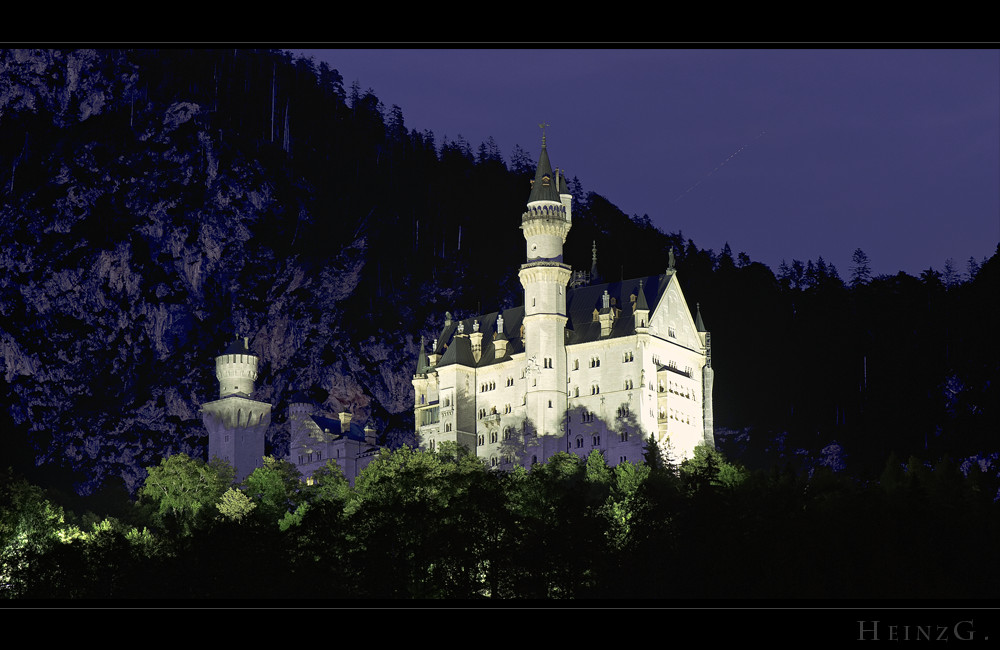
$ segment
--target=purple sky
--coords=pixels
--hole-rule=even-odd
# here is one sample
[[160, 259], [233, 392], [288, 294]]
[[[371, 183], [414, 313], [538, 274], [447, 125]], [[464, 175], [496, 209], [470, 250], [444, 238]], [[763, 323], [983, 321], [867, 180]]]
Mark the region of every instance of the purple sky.
[[580, 178], [585, 190], [601, 193], [628, 214], [646, 214], [665, 232], [681, 231], [701, 247], [719, 250], [725, 242], [776, 269], [780, 260], [825, 258], [847, 279], [855, 247], [866, 250], [874, 273], [919, 272], [931, 266], [941, 271], [947, 257], [964, 273], [968, 258], [991, 256], [1000, 240], [1000, 50], [672, 50], [368, 49], [364, 50], [291, 50], [325, 61], [343, 75], [346, 89], [357, 79], [363, 91], [370, 87], [386, 106], [400, 105], [408, 129], [433, 130], [437, 141], [462, 135], [474, 148], [493, 135], [507, 162], [516, 143], [537, 158], [540, 142], [539, 122], [547, 122], [548, 147], [553, 164]]

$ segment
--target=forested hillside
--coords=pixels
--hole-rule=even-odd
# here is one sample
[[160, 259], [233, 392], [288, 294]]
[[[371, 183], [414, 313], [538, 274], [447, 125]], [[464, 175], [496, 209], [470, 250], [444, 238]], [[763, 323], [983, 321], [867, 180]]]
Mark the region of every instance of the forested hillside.
[[[273, 50], [5, 50], [0, 53], [0, 344], [3, 401], [10, 406], [4, 445], [27, 444], [37, 463], [73, 469], [78, 492], [87, 494], [116, 476], [134, 493], [160, 458], [177, 452], [203, 458], [208, 440], [196, 410], [217, 394], [212, 358], [238, 333], [263, 360], [259, 398], [275, 406], [267, 451], [280, 455], [288, 444], [282, 422], [292, 388], [309, 390], [326, 408], [373, 419], [385, 443], [395, 446], [412, 439], [412, 376], [419, 336], [438, 332], [446, 309], [459, 317], [519, 303], [523, 239], [518, 226], [537, 150], [501, 152], [491, 140], [478, 145], [407, 127], [401, 106], [384, 107], [372, 91], [345, 87], [338, 71]], [[890, 451], [927, 459], [981, 457], [986, 470], [996, 474], [997, 394], [1000, 260], [972, 260], [964, 274], [931, 259], [924, 275], [868, 276], [862, 256], [843, 276], [822, 261], [793, 261], [774, 272], [744, 252], [703, 250], [679, 233], [662, 233], [644, 216], [628, 216], [573, 177], [574, 225], [566, 245], [567, 262], [589, 269], [592, 241], [597, 241], [600, 272], [610, 279], [663, 272], [671, 245], [691, 309], [697, 301], [713, 337], [716, 425], [726, 450], [748, 463], [825, 462], [877, 477]], [[571, 174], [574, 161], [556, 161]]]

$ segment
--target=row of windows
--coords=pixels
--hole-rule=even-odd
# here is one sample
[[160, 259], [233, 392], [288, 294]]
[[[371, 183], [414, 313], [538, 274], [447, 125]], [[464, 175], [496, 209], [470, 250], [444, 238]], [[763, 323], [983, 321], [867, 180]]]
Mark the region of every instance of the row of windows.
[[690, 415], [671, 408], [669, 411], [661, 408], [658, 412], [658, 418], [661, 420], [668, 419], [672, 419], [684, 424], [691, 424]]
[[[512, 439], [515, 435], [515, 429], [512, 427], [505, 427], [503, 434], [504, 441]], [[499, 434], [496, 430], [489, 433], [489, 442], [492, 444], [498, 442]], [[484, 446], [486, 437], [485, 434], [479, 434], [477, 441], [478, 446]]]
[[[584, 436], [578, 435], [575, 439], [575, 444], [576, 448], [582, 448], [584, 445]], [[629, 433], [626, 431], [622, 431], [619, 435], [620, 442], [627, 442], [629, 439]], [[592, 446], [600, 446], [601, 442], [600, 435], [592, 435]]]
[[[488, 412], [486, 408], [481, 408], [478, 413], [479, 419], [483, 419], [488, 415], [495, 415], [500, 414], [496, 406], [492, 406]], [[503, 413], [508, 414], [512, 413], [512, 407], [510, 403], [503, 405]], [[551, 401], [550, 404], [551, 407]]]
[[[298, 455], [298, 464], [303, 464], [309, 462], [313, 462], [314, 453], [310, 453], [302, 456], [302, 454]], [[316, 460], [322, 460], [322, 452], [315, 452]]]
[[[496, 381], [488, 381], [490, 382], [485, 382], [480, 385], [480, 392], [485, 392], [496, 388]], [[513, 376], [506, 377], [506, 386], [510, 387], [514, 386], [515, 380]], [[551, 359], [545, 359], [549, 363], [544, 367], [551, 368]]]

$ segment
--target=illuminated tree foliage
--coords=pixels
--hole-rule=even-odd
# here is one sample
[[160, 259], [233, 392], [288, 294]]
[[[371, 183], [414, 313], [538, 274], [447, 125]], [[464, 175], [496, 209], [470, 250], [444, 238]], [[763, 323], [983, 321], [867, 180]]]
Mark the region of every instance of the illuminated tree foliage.
[[216, 505], [233, 482], [235, 471], [230, 465], [215, 458], [209, 463], [189, 457], [185, 454], [176, 454], [163, 459], [159, 465], [148, 468], [148, 476], [139, 493], [140, 502], [150, 504], [154, 507], [153, 522], [173, 534], [184, 536], [190, 535], [195, 529], [208, 525], [218, 513]]

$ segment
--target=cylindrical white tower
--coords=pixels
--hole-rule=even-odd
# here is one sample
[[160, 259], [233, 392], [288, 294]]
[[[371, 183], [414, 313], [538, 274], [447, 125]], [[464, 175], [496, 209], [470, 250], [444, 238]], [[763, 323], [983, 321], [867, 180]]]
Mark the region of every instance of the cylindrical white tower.
[[247, 336], [242, 341], [238, 340], [233, 342], [222, 354], [216, 357], [216, 375], [220, 385], [220, 397], [237, 394], [249, 395], [253, 393], [258, 375], [259, 358], [249, 352]]
[[553, 174], [543, 137], [541, 154], [521, 227], [526, 241], [526, 263], [520, 268], [519, 277], [525, 292], [524, 339], [527, 368], [526, 415], [537, 433], [543, 435], [562, 435], [567, 402], [566, 375], [565, 327], [567, 322], [566, 293], [572, 269], [563, 262], [563, 246], [571, 226], [570, 215], [571, 200], [569, 195], [560, 195], [558, 178]]

